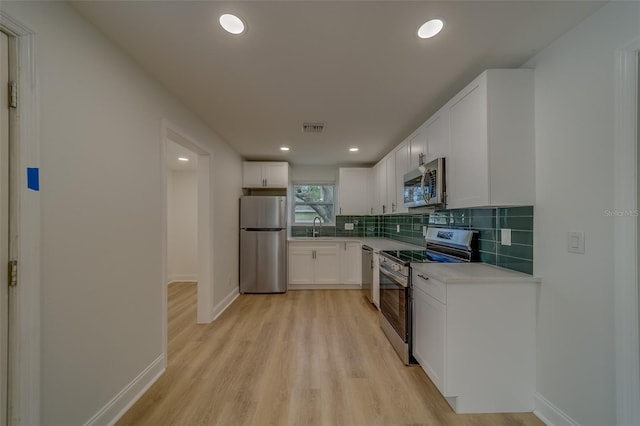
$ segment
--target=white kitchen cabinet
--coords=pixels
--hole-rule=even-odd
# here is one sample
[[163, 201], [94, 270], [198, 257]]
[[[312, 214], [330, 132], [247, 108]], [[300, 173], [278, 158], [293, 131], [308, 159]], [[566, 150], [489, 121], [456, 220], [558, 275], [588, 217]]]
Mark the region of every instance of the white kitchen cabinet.
[[379, 265], [380, 265], [379, 258], [379, 252], [374, 251], [373, 256], [373, 260], [374, 264], [373, 269], [372, 297], [372, 301], [376, 308], [380, 309], [380, 294]]
[[386, 196], [386, 200], [384, 204], [385, 208], [383, 213], [387, 214], [394, 213], [397, 206], [397, 189], [395, 184], [396, 180], [395, 163], [395, 155], [394, 151], [390, 152], [385, 159], [385, 165], [386, 171], [385, 176]]
[[416, 275], [423, 275], [418, 273], [412, 277], [414, 286], [413, 297], [413, 316], [413, 355], [438, 389], [443, 390], [445, 336], [446, 313], [445, 304], [431, 296], [416, 282], [425, 280]]
[[347, 285], [362, 285], [362, 244], [359, 242], [351, 242], [345, 242], [341, 243], [340, 276], [340, 283]]
[[339, 175], [338, 198], [338, 215], [366, 215], [370, 214], [370, 210], [368, 196], [368, 192], [369, 168], [339, 168]]
[[420, 163], [419, 163], [421, 155], [426, 156], [427, 146], [426, 134], [425, 127], [426, 122], [416, 130], [413, 134], [409, 136], [408, 140], [409, 162], [409, 170], [419, 167]]
[[392, 213], [404, 213], [408, 212], [408, 208], [404, 207], [403, 193], [404, 183], [404, 175], [409, 169], [409, 148], [407, 143], [403, 142], [394, 150], [394, 168], [395, 178], [393, 184], [392, 182], [393, 187], [392, 191], [395, 195], [392, 206]]
[[413, 355], [456, 413], [519, 412], [533, 411], [534, 406], [535, 374], [536, 305], [538, 280], [530, 276], [482, 264], [421, 264], [412, 266], [413, 304]]
[[243, 162], [243, 188], [287, 188], [289, 181], [289, 166], [287, 162], [259, 162]]
[[534, 98], [533, 71], [528, 69], [496, 69], [483, 72], [448, 103], [450, 126], [450, 153], [447, 163], [447, 207], [452, 209], [461, 208], [510, 205], [535, 205], [534, 154]]
[[315, 281], [315, 263], [314, 248], [306, 244], [290, 243], [288, 245], [288, 284], [313, 284]]
[[340, 251], [339, 243], [335, 242], [289, 242], [288, 249], [288, 284], [305, 285], [330, 284], [335, 285], [340, 283]]
[[373, 171], [375, 186], [374, 184], [373, 197], [374, 201], [373, 206], [373, 214], [378, 215], [385, 214], [387, 211], [387, 179], [386, 158], [376, 164]]
[[438, 158], [443, 157], [446, 159], [449, 155], [450, 132], [449, 125], [449, 107], [443, 107], [425, 122], [424, 129], [426, 146], [424, 159], [426, 163]]

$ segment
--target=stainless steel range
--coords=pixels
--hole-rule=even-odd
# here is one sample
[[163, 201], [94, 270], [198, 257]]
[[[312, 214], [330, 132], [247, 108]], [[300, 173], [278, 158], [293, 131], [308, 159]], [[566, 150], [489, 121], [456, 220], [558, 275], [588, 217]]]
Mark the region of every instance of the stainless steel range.
[[441, 262], [453, 263], [478, 261], [477, 240], [477, 231], [460, 229], [428, 228], [426, 238], [426, 250], [397, 250], [380, 251], [380, 265], [379, 269], [380, 287], [380, 326], [403, 362], [408, 365], [415, 362], [411, 354], [411, 314], [412, 300], [410, 263]]

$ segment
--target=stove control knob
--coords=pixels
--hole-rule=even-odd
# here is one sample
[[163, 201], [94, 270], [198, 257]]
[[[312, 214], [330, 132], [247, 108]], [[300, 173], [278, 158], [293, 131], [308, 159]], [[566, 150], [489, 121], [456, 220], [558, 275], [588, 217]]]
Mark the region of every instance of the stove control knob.
[[393, 263], [392, 268], [395, 272], [399, 272], [400, 270], [400, 266], [396, 264], [394, 264]]

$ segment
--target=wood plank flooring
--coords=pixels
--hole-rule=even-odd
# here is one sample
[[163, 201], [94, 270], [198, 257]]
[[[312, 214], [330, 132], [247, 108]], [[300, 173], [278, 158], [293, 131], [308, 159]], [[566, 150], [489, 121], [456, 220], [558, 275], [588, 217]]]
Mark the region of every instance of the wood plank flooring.
[[169, 288], [169, 354], [167, 371], [119, 421], [118, 425], [440, 425], [544, 425], [532, 414], [455, 415], [419, 366], [404, 367], [379, 327], [377, 313], [358, 291], [348, 290], [292, 291], [282, 295], [241, 295], [217, 321], [206, 325], [196, 325], [196, 285], [192, 283], [174, 283]]

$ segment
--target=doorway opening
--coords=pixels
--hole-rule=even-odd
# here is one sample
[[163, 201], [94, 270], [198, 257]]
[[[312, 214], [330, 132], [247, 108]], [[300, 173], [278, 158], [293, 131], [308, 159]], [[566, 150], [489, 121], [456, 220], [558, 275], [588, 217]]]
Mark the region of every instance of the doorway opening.
[[[9, 74], [10, 70], [9, 65], [10, 56], [9, 52], [10, 40], [6, 33], [0, 32], [0, 139], [0, 277], [8, 277], [9, 249], [9, 165], [10, 110], [7, 102], [10, 77]], [[0, 425], [8, 424], [8, 405], [9, 396], [8, 389], [9, 365], [9, 319], [9, 288], [3, 280], [1, 284], [0, 297]]]
[[163, 331], [164, 353], [167, 354], [168, 332], [168, 284], [172, 282], [196, 282], [197, 304], [196, 323], [207, 323], [213, 320], [213, 231], [211, 166], [212, 154], [208, 149], [165, 120], [162, 125], [163, 137], [163, 193], [164, 197], [163, 210], [164, 223], [163, 274]]

